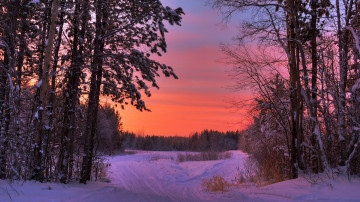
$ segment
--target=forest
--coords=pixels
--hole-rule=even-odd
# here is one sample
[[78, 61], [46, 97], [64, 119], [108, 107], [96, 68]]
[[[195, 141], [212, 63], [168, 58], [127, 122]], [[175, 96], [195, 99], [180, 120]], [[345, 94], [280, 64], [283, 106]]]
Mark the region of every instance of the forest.
[[197, 152], [214, 151], [218, 152], [232, 150], [237, 150], [239, 146], [240, 131], [234, 131], [222, 132], [210, 130], [203, 130], [192, 135], [188, 137], [181, 137], [171, 136], [167, 137], [161, 136], [152, 136], [148, 135], [144, 136], [137, 135], [131, 132], [122, 132], [120, 136], [121, 145], [121, 149], [149, 150], [150, 151], [192, 151]]
[[117, 0], [1, 0], [0, 5], [0, 179], [21, 180], [36, 180], [42, 182], [52, 181], [66, 183], [75, 180], [85, 183], [93, 176], [92, 167], [100, 161], [96, 156], [98, 140], [102, 132], [112, 134], [118, 132], [119, 116], [113, 107], [108, 106], [100, 107], [101, 97], [108, 97], [121, 108], [131, 104], [139, 110], [148, 110], [141, 96], [152, 96], [149, 87], [159, 88], [155, 79], [161, 75], [168, 77], [177, 78], [171, 67], [153, 60], [150, 55], [161, 55], [166, 52], [167, 46], [165, 38], [167, 26], [180, 25], [183, 13], [181, 8], [173, 9], [164, 5], [158, 0], [143, 0], [139, 1]]
[[257, 95], [250, 100], [237, 100], [232, 103], [235, 108], [248, 107], [254, 121], [244, 132], [245, 143], [240, 147], [250, 153], [262, 172], [267, 178], [273, 176], [280, 176], [285, 179], [293, 179], [304, 173], [326, 173], [331, 176], [335, 173], [354, 175], [360, 175], [360, 141], [359, 130], [360, 118], [359, 114], [360, 94], [360, 46], [359, 42], [360, 14], [360, 2], [356, 0], [324, 0], [320, 1], [314, 0], [210, 0], [210, 5], [221, 13], [224, 24], [240, 13], [245, 13], [251, 17], [246, 20], [242, 21], [234, 43], [221, 45], [221, 49], [226, 56], [224, 63], [233, 67], [232, 75], [236, 82], [235, 89], [257, 89]]
[[[221, 64], [233, 67], [231, 75], [236, 90], [250, 90], [257, 93], [249, 100], [235, 100], [230, 104], [236, 109], [247, 108], [252, 122], [243, 131], [227, 132], [204, 130], [189, 137], [138, 136], [121, 130], [121, 118], [116, 108], [134, 107], [141, 111], [150, 111], [145, 104], [143, 97], [151, 97], [151, 89], [159, 89], [157, 79], [161, 76], [178, 79], [173, 68], [154, 60], [154, 56], [161, 56], [167, 52], [166, 34], [168, 26], [180, 26], [184, 13], [182, 8], [170, 8], [158, 0], [1, 0], [0, 5], [0, 179], [68, 183], [75, 180], [83, 184], [96, 177], [95, 166], [105, 166], [102, 154], [118, 149], [164, 150], [181, 151], [218, 151], [240, 149], [249, 154], [261, 177], [278, 181], [297, 178], [302, 174], [334, 173], [360, 176], [360, 0], [208, 0], [206, 4], [219, 12], [225, 25], [242, 13], [252, 17], [242, 20], [232, 43], [219, 45], [224, 57]], [[112, 105], [101, 102], [104, 97], [111, 99]]]

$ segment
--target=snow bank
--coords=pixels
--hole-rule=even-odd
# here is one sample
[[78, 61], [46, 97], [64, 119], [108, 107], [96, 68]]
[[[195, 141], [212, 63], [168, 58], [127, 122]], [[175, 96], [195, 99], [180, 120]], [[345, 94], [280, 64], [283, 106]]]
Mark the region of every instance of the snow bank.
[[203, 179], [208, 179], [215, 175], [223, 176], [228, 181], [234, 179], [238, 169], [241, 168], [248, 155], [239, 151], [230, 151], [234, 154], [230, 159], [213, 161], [184, 162], [180, 163], [176, 161], [178, 152], [142, 152], [133, 155], [117, 156], [109, 158], [111, 165], [111, 183], [92, 182], [86, 185], [79, 184], [75, 182], [67, 185], [50, 183], [26, 182], [14, 182], [11, 184], [5, 181], [0, 181], [0, 201], [77, 201], [187, 201], [291, 201], [295, 200], [302, 201], [315, 201], [319, 200], [334, 201], [360, 201], [360, 179], [355, 179], [349, 182], [346, 177], [340, 177], [335, 180], [328, 180], [316, 185], [311, 185], [308, 181], [303, 178], [283, 182], [264, 187], [256, 188], [255, 186], [234, 188], [229, 192], [223, 193], [209, 193], [202, 190], [201, 184]]

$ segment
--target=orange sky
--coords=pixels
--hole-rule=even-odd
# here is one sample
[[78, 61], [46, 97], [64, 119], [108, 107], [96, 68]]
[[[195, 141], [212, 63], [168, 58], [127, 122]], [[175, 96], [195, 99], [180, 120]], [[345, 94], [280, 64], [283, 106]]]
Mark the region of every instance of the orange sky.
[[118, 109], [122, 118], [124, 129], [139, 133], [169, 136], [174, 135], [187, 136], [195, 132], [205, 129], [212, 129], [221, 131], [242, 129], [246, 125], [238, 123], [245, 120], [244, 112], [233, 112], [229, 107], [229, 101], [235, 97], [242, 98], [250, 97], [244, 92], [235, 92], [228, 88], [232, 83], [229, 76], [231, 67], [227, 67], [219, 62], [222, 56], [219, 50], [219, 44], [230, 42], [236, 33], [233, 25], [229, 25], [227, 29], [223, 29], [219, 24], [221, 17], [213, 10], [209, 7], [205, 7], [205, 1], [199, 0], [195, 1], [191, 0], [164, 0], [164, 4], [174, 7], [182, 7], [186, 14], [182, 22], [182, 27], [168, 27], [169, 32], [167, 36], [168, 52], [161, 57], [155, 58], [159, 61], [173, 67], [179, 79], [165, 78], [162, 76], [157, 80], [161, 90], [152, 89], [152, 97], [144, 99], [147, 106], [153, 112], [140, 112], [131, 106], [126, 106], [124, 110]]

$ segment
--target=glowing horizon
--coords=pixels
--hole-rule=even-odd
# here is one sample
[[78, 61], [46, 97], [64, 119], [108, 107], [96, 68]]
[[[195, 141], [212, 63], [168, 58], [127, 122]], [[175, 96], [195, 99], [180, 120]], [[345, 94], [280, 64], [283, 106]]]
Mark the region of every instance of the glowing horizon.
[[222, 29], [219, 25], [221, 18], [216, 11], [209, 7], [205, 6], [205, 1], [186, 1], [164, 0], [164, 5], [168, 5], [172, 7], [182, 7], [186, 14], [183, 19], [181, 27], [175, 26], [166, 26], [169, 31], [166, 36], [168, 47], [168, 52], [164, 53], [162, 57], [156, 57], [157, 61], [167, 64], [173, 68], [179, 79], [166, 78], [162, 75], [157, 80], [161, 90], [151, 89], [152, 95], [150, 98], [144, 98], [146, 105], [152, 112], [140, 112], [131, 106], [126, 106], [124, 111], [118, 107], [123, 123], [124, 130], [139, 133], [167, 136], [187, 136], [197, 131], [208, 129], [223, 131], [236, 130], [241, 130], [245, 126], [237, 123], [246, 119], [243, 111], [235, 113], [229, 109], [230, 105], [229, 100], [235, 97], [249, 97], [249, 94], [235, 92], [227, 87], [233, 84], [229, 76], [231, 68], [224, 65], [219, 62], [222, 56], [219, 45], [230, 41], [236, 34], [234, 30], [235, 25], [231, 25], [226, 29]]

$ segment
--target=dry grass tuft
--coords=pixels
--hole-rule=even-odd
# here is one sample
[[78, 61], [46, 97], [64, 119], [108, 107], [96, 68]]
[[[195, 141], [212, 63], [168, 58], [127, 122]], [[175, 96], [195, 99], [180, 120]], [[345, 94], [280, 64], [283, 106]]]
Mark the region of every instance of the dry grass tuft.
[[232, 184], [227, 182], [223, 177], [219, 176], [214, 176], [210, 179], [203, 179], [202, 186], [205, 191], [210, 192], [226, 192], [230, 190], [230, 187], [232, 187]]
[[286, 176], [284, 176], [279, 168], [276, 163], [276, 161], [274, 162], [269, 161], [271, 160], [266, 161], [266, 164], [262, 166], [259, 166], [259, 164], [256, 160], [252, 158], [248, 158], [244, 163], [243, 168], [240, 170], [239, 168], [237, 173], [233, 182], [236, 186], [247, 183], [250, 184], [255, 184], [257, 188], [258, 187], [266, 186], [275, 183], [280, 182], [286, 180]]
[[179, 162], [190, 161], [202, 161], [219, 160], [228, 159], [232, 157], [232, 153], [228, 152], [200, 152], [202, 153], [191, 154], [193, 153], [179, 154], [178, 155], [178, 160]]
[[212, 192], [225, 192], [229, 191], [233, 187], [240, 187], [253, 186], [260, 187], [269, 185], [278, 182], [285, 180], [283, 176], [276, 166], [269, 164], [261, 169], [259, 167], [258, 163], [253, 159], [250, 158], [245, 161], [242, 169], [238, 169], [238, 171], [234, 178], [231, 182], [226, 181], [223, 177], [219, 176], [214, 176], [209, 179], [203, 179], [202, 186], [205, 191]]

